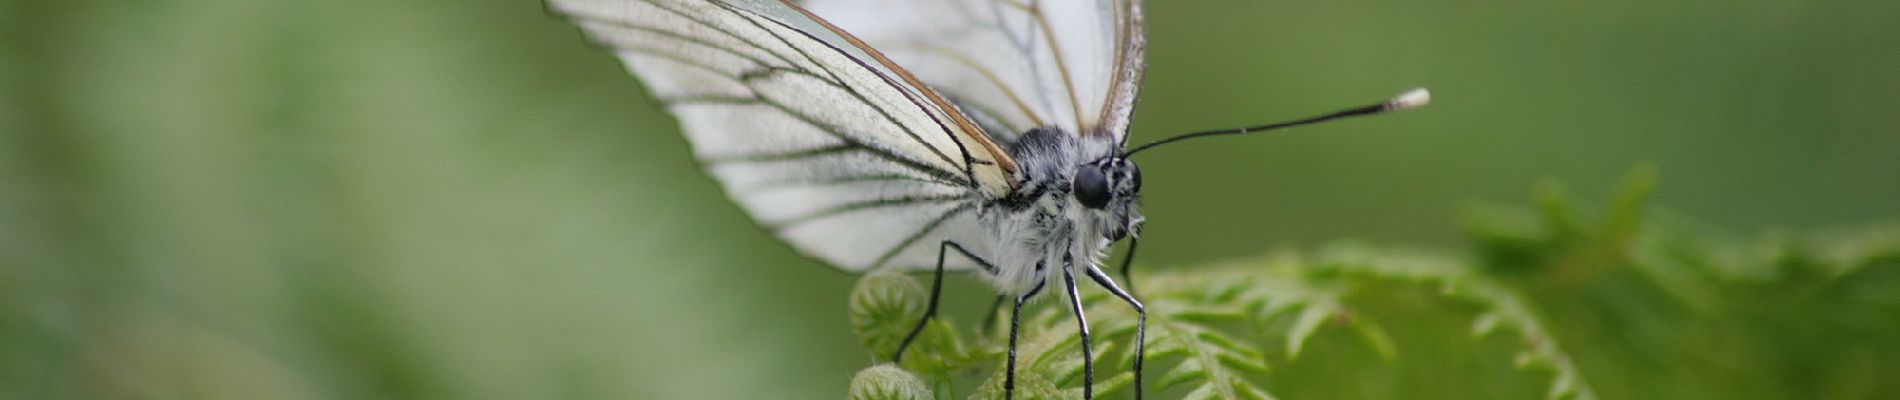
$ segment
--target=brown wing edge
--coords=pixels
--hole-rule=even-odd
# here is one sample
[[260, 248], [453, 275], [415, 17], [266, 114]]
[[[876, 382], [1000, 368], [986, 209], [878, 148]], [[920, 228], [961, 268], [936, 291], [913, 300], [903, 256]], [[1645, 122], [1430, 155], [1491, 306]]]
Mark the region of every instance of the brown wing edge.
[[1017, 174], [1017, 167], [1012, 158], [979, 127], [956, 107], [927, 85], [879, 51], [848, 32], [798, 5], [792, 0], [778, 0], [785, 6], [803, 15], [846, 41], [853, 46], [864, 52], [881, 65], [897, 74], [905, 83], [915, 88], [935, 106], [951, 119], [953, 124], [975, 143], [979, 149], [990, 155], [990, 159], [1006, 176], [1001, 177], [1009, 190], [1015, 189], [1017, 183], [1014, 178]]
[[1121, 21], [1118, 36], [1119, 46], [1116, 52], [1115, 68], [1110, 86], [1110, 97], [1103, 102], [1098, 119], [1100, 124], [1088, 134], [1104, 135], [1121, 135], [1120, 144], [1125, 147], [1128, 138], [1134, 110], [1145, 73], [1145, 55], [1147, 44], [1145, 33], [1145, 19], [1142, 0], [1119, 0], [1122, 5], [1119, 13]]

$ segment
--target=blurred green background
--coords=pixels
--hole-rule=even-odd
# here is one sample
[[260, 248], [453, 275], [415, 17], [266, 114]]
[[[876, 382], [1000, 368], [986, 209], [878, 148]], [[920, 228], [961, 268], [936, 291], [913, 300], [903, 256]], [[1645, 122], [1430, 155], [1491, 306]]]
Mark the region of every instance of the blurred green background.
[[[759, 398], [837, 398], [870, 356], [855, 345], [842, 304], [855, 278], [801, 258], [755, 229], [690, 160], [686, 142], [633, 78], [532, 1], [0, 1], [0, 398]], [[1142, 261], [1154, 269], [1262, 254], [1268, 247], [1349, 238], [1459, 248], [1461, 214], [1477, 203], [1517, 203], [1543, 177], [1564, 181], [1587, 198], [1603, 198], [1633, 164], [1652, 162], [1664, 177], [1655, 203], [1734, 232], [1850, 226], [1900, 215], [1900, 1], [1773, 1], [1329, 2], [1152, 1], [1150, 75], [1135, 128], [1137, 141], [1186, 131], [1280, 120], [1378, 99], [1414, 85], [1433, 88], [1437, 103], [1422, 111], [1303, 129], [1294, 134], [1186, 144], [1143, 157], [1147, 217]], [[949, 287], [950, 312], [974, 315], [989, 298], [985, 287], [960, 280]]]

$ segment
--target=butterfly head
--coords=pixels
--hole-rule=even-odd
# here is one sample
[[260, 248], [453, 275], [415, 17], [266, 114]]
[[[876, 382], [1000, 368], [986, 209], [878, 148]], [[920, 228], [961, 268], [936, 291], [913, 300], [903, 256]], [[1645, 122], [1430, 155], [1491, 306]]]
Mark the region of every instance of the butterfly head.
[[[1022, 166], [1023, 182], [1012, 196], [1000, 202], [1007, 209], [1025, 216], [1024, 221], [1046, 221], [1063, 220], [1080, 226], [1077, 232], [1106, 239], [1111, 242], [1127, 237], [1143, 220], [1138, 211], [1138, 196], [1141, 185], [1140, 171], [1133, 161], [1121, 154], [1115, 140], [1107, 135], [1077, 135], [1051, 128], [1039, 128], [1028, 131], [1012, 144], [1011, 155]], [[1062, 231], [1051, 224], [1040, 229]]]
[[1109, 156], [1078, 166], [1071, 182], [1072, 194], [1076, 201], [1092, 212], [1099, 213], [1104, 235], [1111, 241], [1125, 237], [1141, 219], [1134, 208], [1142, 184], [1140, 170], [1132, 160], [1118, 156]]

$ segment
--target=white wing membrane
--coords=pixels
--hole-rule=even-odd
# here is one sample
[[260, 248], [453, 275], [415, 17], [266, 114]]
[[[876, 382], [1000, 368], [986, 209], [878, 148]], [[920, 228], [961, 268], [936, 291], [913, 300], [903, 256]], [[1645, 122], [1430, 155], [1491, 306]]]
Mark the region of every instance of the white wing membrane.
[[1138, 89], [1145, 45], [1139, 0], [809, 0], [806, 7], [878, 48], [940, 91], [951, 94], [969, 113], [991, 118], [1008, 130], [990, 134], [1006, 142], [1036, 126], [1052, 126], [1080, 134], [1099, 133], [1123, 138]]
[[[1007, 156], [984, 151], [976, 132], [956, 129], [951, 110], [941, 110], [922, 100], [923, 89], [906, 87], [890, 76], [891, 71], [862, 61], [861, 54], [828, 32], [810, 33], [815, 22], [800, 14], [701, 0], [549, 0], [550, 9], [568, 16], [595, 42], [614, 52], [678, 118], [699, 159], [754, 219], [806, 254], [853, 272], [881, 268], [934, 268], [939, 242], [950, 238], [975, 251], [986, 245], [975, 225], [974, 208], [985, 198], [1007, 190]], [[975, 265], [961, 257], [946, 257], [950, 268], [968, 268]]]

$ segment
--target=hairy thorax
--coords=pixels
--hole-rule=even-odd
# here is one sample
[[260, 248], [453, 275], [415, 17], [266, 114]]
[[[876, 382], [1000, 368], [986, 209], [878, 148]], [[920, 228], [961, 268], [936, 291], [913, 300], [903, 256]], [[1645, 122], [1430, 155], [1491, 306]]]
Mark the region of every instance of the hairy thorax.
[[1009, 148], [1020, 169], [1021, 181], [1016, 190], [1007, 197], [989, 204], [981, 211], [979, 219], [993, 239], [991, 261], [997, 269], [991, 279], [1001, 293], [1020, 295], [1035, 289], [1039, 284], [1060, 279], [1062, 268], [1075, 268], [1075, 274], [1084, 274], [1086, 268], [1096, 268], [1112, 242], [1126, 235], [1141, 221], [1132, 192], [1112, 199], [1105, 207], [1091, 208], [1076, 200], [1073, 181], [1079, 169], [1115, 156], [1118, 146], [1106, 135], [1077, 135], [1050, 129], [1031, 130]]

